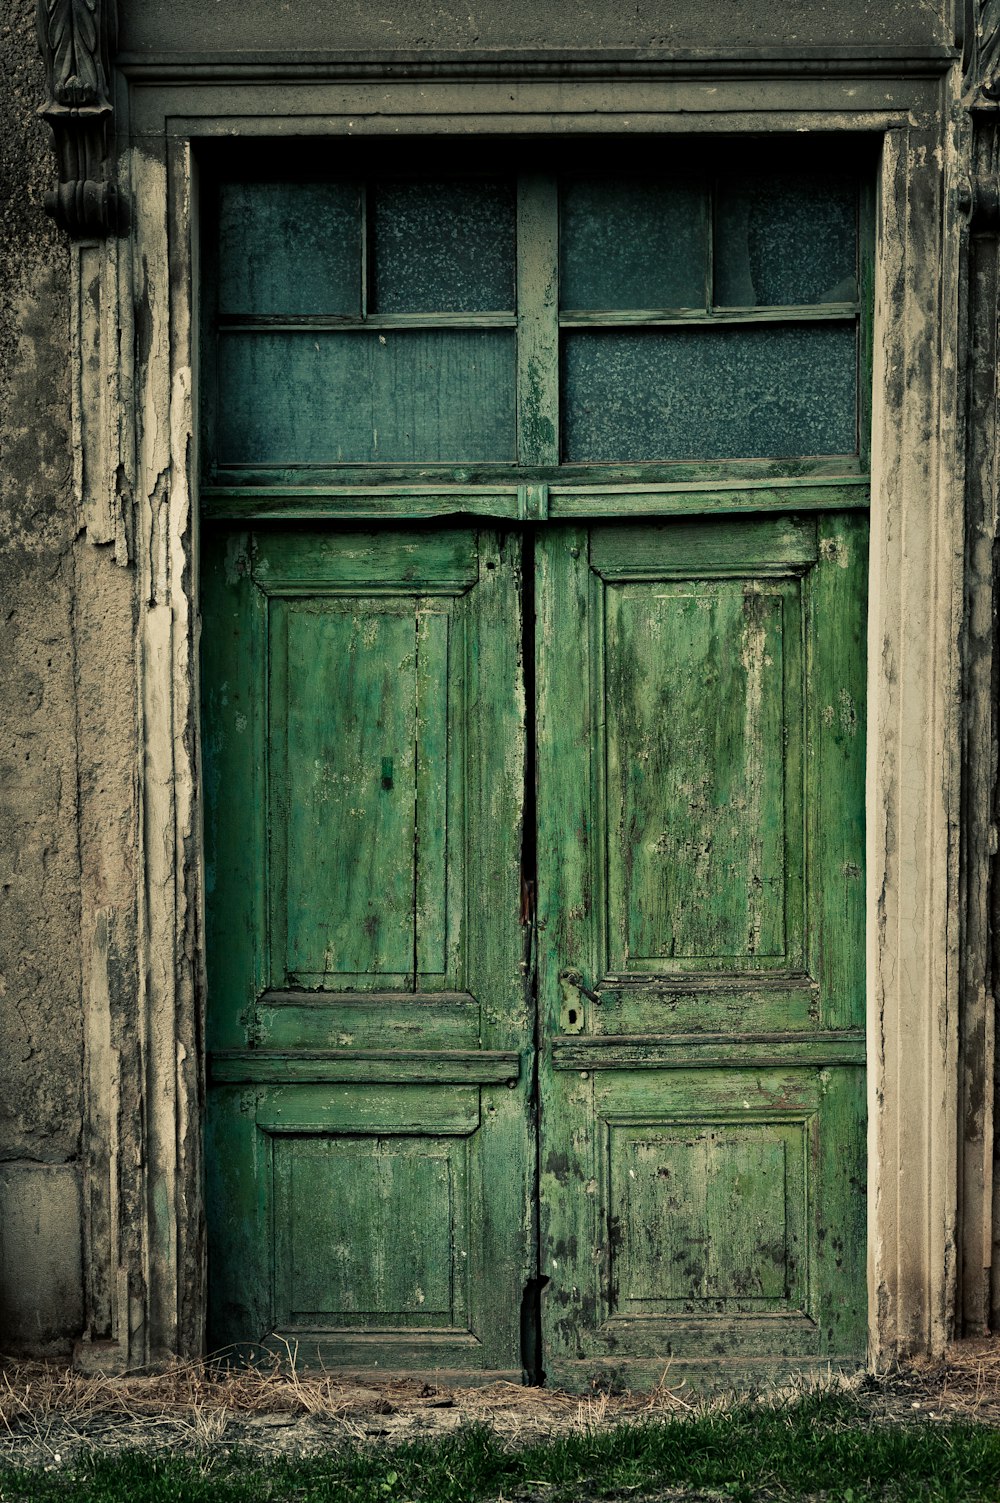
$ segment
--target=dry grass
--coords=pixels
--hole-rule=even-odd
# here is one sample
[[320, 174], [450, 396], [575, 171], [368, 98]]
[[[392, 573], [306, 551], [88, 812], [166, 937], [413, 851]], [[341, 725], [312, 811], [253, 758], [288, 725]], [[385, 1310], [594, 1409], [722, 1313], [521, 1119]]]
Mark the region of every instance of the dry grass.
[[290, 1362], [276, 1358], [269, 1366], [233, 1369], [206, 1362], [177, 1363], [154, 1375], [109, 1376], [81, 1373], [49, 1363], [0, 1363], [0, 1431], [28, 1416], [92, 1417], [106, 1415], [174, 1417], [220, 1410], [245, 1415], [282, 1414], [338, 1417], [458, 1408], [469, 1421], [494, 1418], [498, 1413], [543, 1416], [548, 1420], [599, 1423], [637, 1412], [682, 1412], [694, 1406], [664, 1380], [651, 1395], [594, 1396], [580, 1399], [558, 1391], [500, 1382], [467, 1388], [438, 1387], [420, 1377], [356, 1378], [298, 1370], [292, 1353]]
[[157, 1374], [108, 1377], [45, 1363], [6, 1363], [0, 1360], [0, 1434], [27, 1419], [116, 1417], [173, 1419], [196, 1416], [206, 1422], [211, 1414], [318, 1416], [333, 1419], [453, 1410], [460, 1422], [532, 1423], [535, 1428], [579, 1428], [650, 1413], [683, 1413], [696, 1406], [669, 1377], [669, 1364], [653, 1392], [642, 1395], [595, 1395], [580, 1399], [556, 1389], [533, 1389], [518, 1383], [489, 1383], [474, 1387], [441, 1387], [424, 1377], [355, 1377], [300, 1369], [292, 1347], [265, 1364], [242, 1369], [210, 1361], [175, 1363]]
[[[58, 1464], [79, 1451], [129, 1446], [194, 1452], [217, 1446], [239, 1446], [265, 1455], [310, 1453], [343, 1439], [387, 1438], [396, 1441], [440, 1435], [472, 1423], [486, 1423], [507, 1440], [528, 1443], [559, 1433], [580, 1432], [651, 1418], [701, 1413], [734, 1400], [702, 1400], [671, 1379], [669, 1365], [653, 1393], [584, 1396], [502, 1382], [467, 1388], [446, 1387], [424, 1377], [372, 1378], [300, 1370], [293, 1351], [263, 1367], [233, 1368], [210, 1362], [178, 1363], [154, 1375], [111, 1376], [78, 1372], [48, 1363], [0, 1364], [0, 1459]], [[784, 1404], [817, 1387], [850, 1388], [870, 1419], [968, 1419], [1000, 1425], [1000, 1340], [957, 1343], [940, 1362], [916, 1364], [875, 1381], [828, 1378], [758, 1395], [763, 1402]]]
[[1000, 1424], [1000, 1338], [989, 1337], [964, 1340], [953, 1344], [942, 1358], [932, 1361], [917, 1361], [888, 1375], [884, 1382], [885, 1399], [894, 1406], [993, 1424]]
[[692, 1411], [695, 1403], [670, 1383], [668, 1371], [652, 1394], [578, 1397], [503, 1381], [470, 1388], [445, 1387], [423, 1377], [369, 1378], [300, 1370], [291, 1351], [263, 1366], [236, 1368], [210, 1362], [177, 1363], [154, 1375], [113, 1376], [83, 1373], [49, 1363], [0, 1363], [0, 1456], [27, 1463], [48, 1458], [57, 1463], [76, 1451], [126, 1445], [192, 1451], [210, 1445], [240, 1446], [265, 1452], [306, 1453], [341, 1438], [361, 1440], [380, 1436], [400, 1440], [445, 1433], [468, 1424], [485, 1423], [513, 1442], [528, 1442], [561, 1432], [589, 1430], [607, 1424]]

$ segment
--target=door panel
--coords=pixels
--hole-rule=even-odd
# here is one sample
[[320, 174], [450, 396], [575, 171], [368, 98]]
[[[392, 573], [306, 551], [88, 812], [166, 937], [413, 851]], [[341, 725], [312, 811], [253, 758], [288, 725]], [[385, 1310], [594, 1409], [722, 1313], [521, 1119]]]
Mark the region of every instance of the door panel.
[[579, 1387], [613, 1369], [629, 1381], [655, 1380], [655, 1362], [725, 1357], [762, 1362], [861, 1357], [864, 1350], [864, 725], [866, 524], [863, 518], [819, 517], [553, 529], [539, 542], [538, 623], [539, 992], [545, 1044], [540, 1061], [542, 1275], [546, 1371], [553, 1380]]
[[[454, 976], [462, 894], [460, 865], [452, 864], [450, 904], [447, 854], [449, 762], [456, 829], [462, 816], [454, 772], [461, 763], [463, 716], [458, 707], [449, 750], [447, 717], [449, 649], [454, 612], [448, 600], [354, 597], [273, 599], [267, 669], [270, 686], [270, 808], [281, 816], [272, 826], [272, 983], [369, 989], [410, 985], [415, 971], [424, 985]], [[460, 695], [463, 674], [457, 663], [451, 677]]]
[[606, 698], [606, 783], [609, 826], [623, 837], [608, 841], [608, 969], [624, 972], [769, 968], [801, 961], [801, 876], [803, 851], [801, 815], [801, 720], [801, 598], [797, 581], [763, 582], [748, 594], [744, 578], [630, 582], [605, 579], [604, 683]]
[[212, 534], [206, 542], [203, 635], [209, 988], [209, 1168], [212, 1346], [292, 1340], [307, 1361], [520, 1372], [520, 1294], [531, 1272], [530, 1014], [520, 910], [520, 855], [524, 760], [519, 541], [461, 529], [371, 533], [303, 529]]

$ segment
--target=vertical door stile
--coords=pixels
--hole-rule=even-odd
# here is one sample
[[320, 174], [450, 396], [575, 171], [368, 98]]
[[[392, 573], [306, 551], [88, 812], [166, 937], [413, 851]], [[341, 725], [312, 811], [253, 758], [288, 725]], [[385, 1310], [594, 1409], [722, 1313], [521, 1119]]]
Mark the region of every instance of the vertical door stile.
[[264, 931], [257, 939], [261, 952], [261, 972], [255, 997], [284, 978], [277, 968], [287, 951], [288, 916], [287, 904], [267, 901], [267, 895], [288, 892], [287, 806], [288, 768], [288, 666], [287, 602], [279, 597], [274, 599], [265, 591], [256, 589], [262, 604], [263, 630], [259, 661], [259, 677], [264, 686], [263, 696], [266, 706], [263, 717], [267, 732], [262, 744], [263, 762], [263, 785], [261, 792], [265, 816], [265, 840], [262, 852], [263, 871], [258, 879], [264, 891]]
[[[567, 972], [576, 972], [591, 986], [596, 964], [593, 909], [595, 881], [591, 819], [594, 802], [592, 786], [591, 614], [586, 530], [557, 528], [539, 538], [536, 593], [538, 854], [538, 990], [542, 1040], [539, 1062], [539, 1187], [543, 1328], [550, 1338], [544, 1361], [548, 1365], [554, 1347], [570, 1353], [595, 1321], [600, 1240], [595, 1216], [596, 1150], [593, 1135], [593, 1080], [586, 1070], [558, 1075], [553, 1068], [553, 1044], [560, 1034]], [[580, 1009], [588, 1005], [581, 992]]]
[[521, 541], [515, 533], [502, 538], [484, 530], [480, 533], [480, 580], [472, 598], [477, 614], [476, 647], [469, 657], [469, 703], [477, 719], [468, 768], [468, 970], [470, 991], [480, 999], [483, 1047], [520, 1055], [520, 1075], [481, 1089], [481, 1189], [473, 1201], [483, 1224], [472, 1245], [478, 1250], [473, 1275], [479, 1286], [479, 1334], [486, 1349], [504, 1352], [507, 1369], [520, 1367], [520, 1303], [535, 1266], [532, 1221], [534, 1155], [531, 1143], [531, 1102], [533, 1018], [521, 960], [520, 892], [525, 752], [521, 633]]

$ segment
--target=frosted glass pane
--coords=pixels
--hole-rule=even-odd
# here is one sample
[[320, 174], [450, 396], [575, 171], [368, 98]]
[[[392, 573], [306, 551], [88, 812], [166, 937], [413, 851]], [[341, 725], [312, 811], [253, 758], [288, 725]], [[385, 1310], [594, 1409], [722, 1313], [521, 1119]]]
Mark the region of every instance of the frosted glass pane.
[[511, 183], [493, 181], [381, 182], [373, 187], [373, 310], [381, 313], [513, 311], [515, 304], [515, 194]]
[[714, 247], [715, 303], [719, 306], [780, 306], [856, 300], [857, 296], [857, 182], [840, 175], [753, 175], [722, 182], [717, 191]]
[[856, 451], [856, 337], [853, 323], [808, 326], [761, 326], [736, 328], [568, 331], [563, 336], [562, 397], [564, 459], [571, 461], [623, 462], [652, 460], [848, 454]]
[[220, 188], [219, 250], [219, 309], [223, 314], [359, 314], [361, 305], [361, 237], [360, 194], [356, 184], [260, 183], [227, 183]]
[[681, 182], [628, 177], [571, 179], [560, 187], [560, 306], [565, 309], [597, 310], [705, 307], [708, 251], [707, 196], [703, 189]]
[[414, 331], [375, 333], [300, 333], [225, 334], [220, 341], [218, 419], [220, 463], [323, 463], [508, 460], [514, 458], [514, 402], [515, 352], [513, 331]]

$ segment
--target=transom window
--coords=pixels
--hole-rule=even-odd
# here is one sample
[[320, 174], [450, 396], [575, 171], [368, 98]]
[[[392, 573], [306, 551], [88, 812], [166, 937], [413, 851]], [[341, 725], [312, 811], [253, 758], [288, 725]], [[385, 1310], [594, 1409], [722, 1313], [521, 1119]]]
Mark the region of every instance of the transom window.
[[219, 174], [210, 195], [206, 249], [215, 295], [206, 326], [205, 433], [208, 483], [242, 472], [261, 476], [379, 466], [559, 473], [575, 466], [630, 467], [764, 459], [792, 464], [832, 455], [857, 462], [864, 444], [859, 409], [864, 175], [848, 164], [790, 159], [765, 168], [720, 156], [685, 169], [617, 170], [600, 151], [527, 173], [438, 169], [439, 147], [427, 147], [427, 172], [386, 170], [287, 179]]

